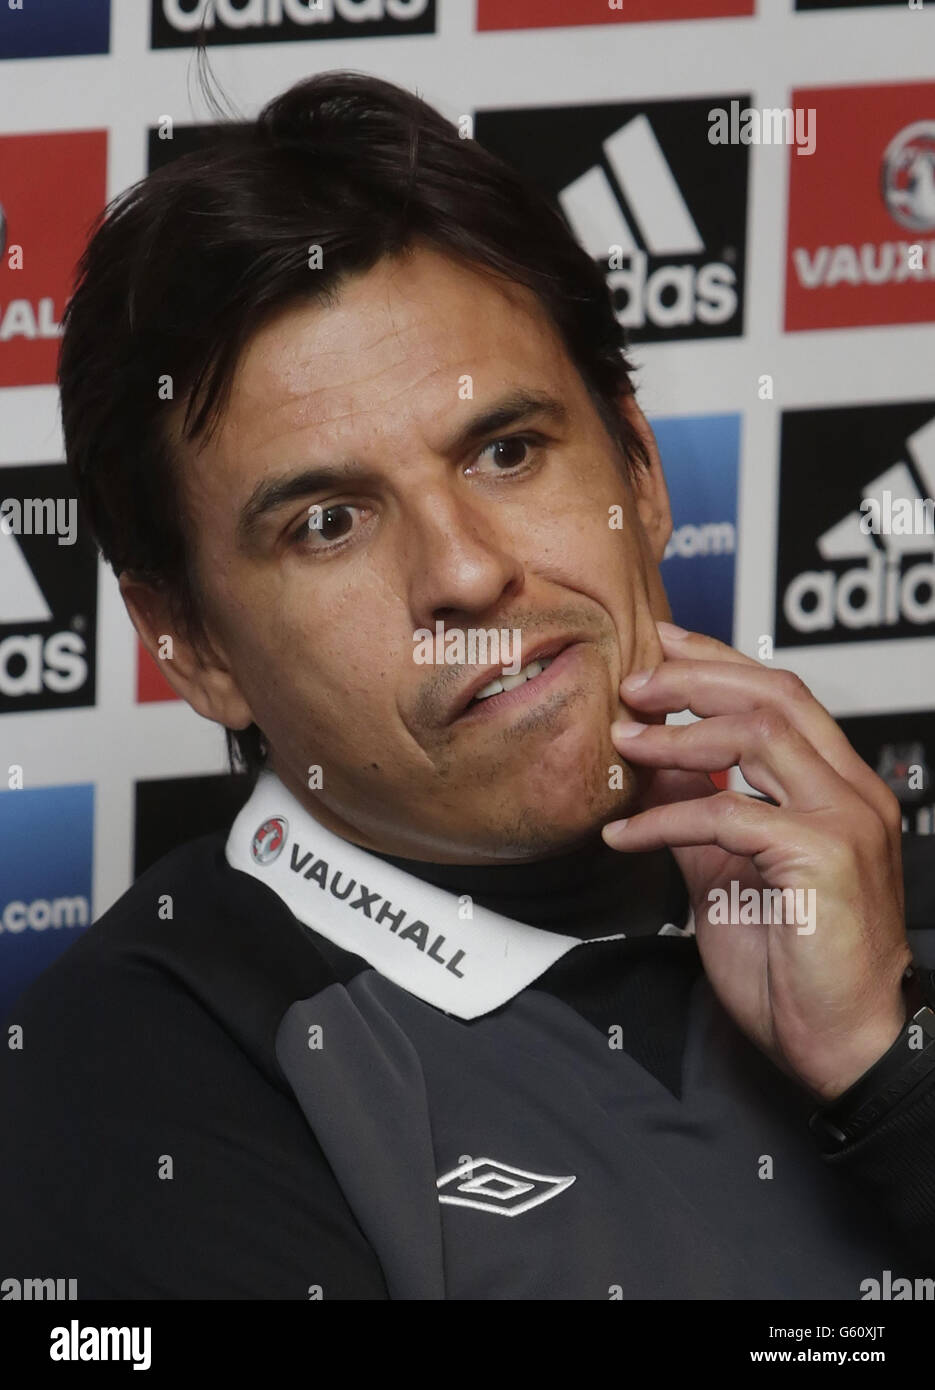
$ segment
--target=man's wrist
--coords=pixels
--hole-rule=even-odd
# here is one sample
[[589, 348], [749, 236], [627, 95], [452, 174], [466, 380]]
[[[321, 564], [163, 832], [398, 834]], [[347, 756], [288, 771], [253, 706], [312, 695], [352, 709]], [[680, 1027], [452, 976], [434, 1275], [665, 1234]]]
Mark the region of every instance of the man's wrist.
[[904, 986], [900, 985], [885, 1019], [876, 1019], [871, 1027], [864, 1027], [858, 1036], [851, 1037], [846, 1056], [837, 1062], [835, 1080], [820, 1087], [813, 1086], [814, 1098], [822, 1108], [829, 1108], [844, 1098], [847, 1093], [868, 1075], [898, 1041], [914, 1013], [907, 999]]
[[935, 1073], [935, 972], [915, 965], [907, 969], [903, 982], [908, 1016], [892, 1046], [833, 1102], [824, 1105], [811, 1116], [810, 1129], [822, 1139], [826, 1151], [834, 1152], [861, 1137]]

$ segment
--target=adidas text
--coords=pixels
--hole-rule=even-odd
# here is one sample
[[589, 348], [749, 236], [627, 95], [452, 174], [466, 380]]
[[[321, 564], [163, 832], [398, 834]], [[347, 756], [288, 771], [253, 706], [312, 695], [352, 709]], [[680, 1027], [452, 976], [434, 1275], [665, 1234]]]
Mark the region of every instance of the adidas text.
[[897, 625], [901, 620], [920, 625], [935, 622], [935, 563], [913, 563], [901, 574], [898, 560], [885, 561], [881, 554], [876, 554], [865, 563], [838, 573], [831, 569], [803, 571], [787, 587], [783, 602], [784, 615], [791, 626], [802, 633], [831, 630], [837, 623], [849, 629]]
[[[659, 327], [691, 324], [696, 321], [710, 325], [719, 325], [728, 321], [737, 310], [736, 277], [732, 268], [724, 262], [709, 262], [697, 268], [689, 264], [664, 265], [647, 275], [648, 255], [638, 250], [623, 256], [619, 246], [611, 249], [607, 279], [612, 294], [616, 316], [621, 325], [628, 328], [641, 327], [648, 321]], [[613, 269], [615, 260], [629, 261], [627, 268]]]
[[405, 22], [420, 18], [427, 10], [428, 0], [250, 0], [246, 6], [236, 5], [230, 0], [198, 0], [193, 9], [182, 0], [163, 0], [163, 13], [167, 22], [179, 32], [192, 32], [203, 26], [209, 30], [214, 28], [216, 22], [223, 27], [234, 29], [277, 27], [285, 22], [303, 25], [328, 24], [337, 18], [354, 23], [392, 19]]

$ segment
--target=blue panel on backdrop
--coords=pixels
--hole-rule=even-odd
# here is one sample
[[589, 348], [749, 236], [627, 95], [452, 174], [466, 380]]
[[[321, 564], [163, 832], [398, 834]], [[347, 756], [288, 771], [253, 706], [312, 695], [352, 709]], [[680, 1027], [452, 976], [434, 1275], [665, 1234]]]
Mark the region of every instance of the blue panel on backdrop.
[[0, 1019], [4, 1018], [22, 990], [76, 939], [91, 922], [94, 786], [81, 785], [0, 792]]
[[740, 416], [732, 414], [659, 419], [650, 421], [657, 440], [671, 500], [674, 530], [660, 570], [676, 624], [733, 643], [734, 592]]
[[5, 0], [0, 0], [0, 59], [108, 53], [109, 49], [110, 19], [110, 0], [22, 0], [22, 8], [11, 9]]

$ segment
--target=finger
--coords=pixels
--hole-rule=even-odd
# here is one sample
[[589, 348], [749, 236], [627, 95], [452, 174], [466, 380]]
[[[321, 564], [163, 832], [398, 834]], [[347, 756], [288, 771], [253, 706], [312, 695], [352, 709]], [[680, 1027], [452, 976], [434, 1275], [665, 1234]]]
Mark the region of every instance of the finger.
[[[717, 795], [720, 790], [705, 773], [688, 772], [671, 769], [659, 769], [650, 774], [633, 814], [673, 803]], [[704, 845], [672, 849], [672, 853], [686, 882], [706, 881], [714, 872], [709, 865], [706, 871], [705, 859], [710, 856], [722, 857], [717, 850]], [[613, 826], [622, 822], [611, 822], [608, 828], [612, 830]]]
[[602, 828], [602, 838], [613, 849], [642, 852], [668, 847], [673, 849], [708, 845], [718, 847], [727, 853], [748, 858], [776, 848], [782, 812], [765, 802], [734, 792], [719, 792], [712, 796], [670, 803], [641, 812], [626, 820], [612, 822]]
[[835, 721], [798, 676], [787, 670], [769, 670], [758, 663], [667, 659], [639, 686], [630, 687], [631, 676], [620, 683], [624, 702], [637, 713], [651, 714], [687, 709], [702, 718], [717, 714], [741, 713], [758, 707], [780, 711], [834, 771], [869, 804], [893, 834], [901, 830], [901, 812], [894, 794], [857, 754]]
[[761, 663], [714, 637], [681, 628], [669, 623], [657, 621], [656, 627], [667, 658], [718, 661], [760, 668]]
[[711, 716], [687, 725], [616, 723], [610, 727], [613, 744], [626, 760], [650, 766], [711, 773], [732, 766], [738, 766], [749, 784], [782, 805], [807, 812], [834, 807], [842, 809], [850, 801], [856, 814], [862, 802], [851, 787], [777, 709], [756, 708], [744, 714]]

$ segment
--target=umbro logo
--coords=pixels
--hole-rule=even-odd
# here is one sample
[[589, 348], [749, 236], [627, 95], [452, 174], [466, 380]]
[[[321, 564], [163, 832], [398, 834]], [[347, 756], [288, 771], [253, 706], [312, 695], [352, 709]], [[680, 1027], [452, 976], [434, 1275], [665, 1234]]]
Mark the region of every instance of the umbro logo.
[[440, 1203], [467, 1207], [513, 1217], [556, 1197], [575, 1181], [575, 1176], [551, 1176], [534, 1173], [488, 1158], [468, 1159], [437, 1180]]

